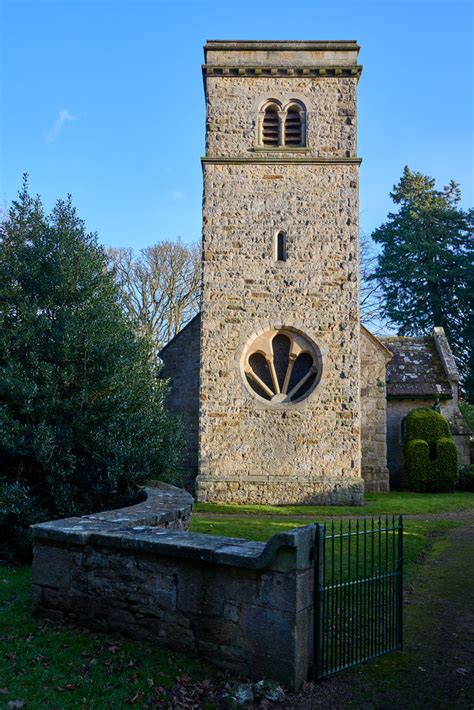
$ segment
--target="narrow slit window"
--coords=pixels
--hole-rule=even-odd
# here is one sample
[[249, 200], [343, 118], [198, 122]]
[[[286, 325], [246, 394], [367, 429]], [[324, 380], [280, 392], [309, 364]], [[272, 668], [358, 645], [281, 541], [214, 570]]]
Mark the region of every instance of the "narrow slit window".
[[276, 260], [283, 262], [287, 260], [287, 235], [283, 232], [279, 232], [276, 237], [276, 250], [275, 248], [276, 256]]
[[301, 109], [297, 106], [290, 106], [287, 111], [285, 123], [285, 146], [301, 146], [303, 142], [302, 130]]
[[279, 118], [277, 108], [272, 105], [266, 108], [263, 119], [262, 134], [262, 141], [265, 146], [279, 146]]

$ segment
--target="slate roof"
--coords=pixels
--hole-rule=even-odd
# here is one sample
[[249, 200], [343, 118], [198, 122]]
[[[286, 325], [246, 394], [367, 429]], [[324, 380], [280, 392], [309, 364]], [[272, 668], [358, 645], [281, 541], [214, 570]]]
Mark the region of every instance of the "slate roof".
[[419, 398], [425, 396], [430, 399], [438, 394], [442, 398], [452, 398], [451, 387], [441, 359], [437, 351], [434, 336], [421, 337], [377, 336], [383, 345], [393, 353], [393, 358], [387, 363], [387, 396], [395, 398]]

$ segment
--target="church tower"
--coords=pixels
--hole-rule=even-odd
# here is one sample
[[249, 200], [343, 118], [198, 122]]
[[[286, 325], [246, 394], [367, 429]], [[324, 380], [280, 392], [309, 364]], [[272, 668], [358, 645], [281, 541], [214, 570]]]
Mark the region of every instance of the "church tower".
[[203, 282], [200, 345], [199, 473], [196, 484], [199, 501], [238, 503], [307, 503], [360, 504], [364, 493], [360, 467], [360, 413], [358, 184], [359, 160], [356, 143], [356, 93], [361, 67], [357, 62], [359, 46], [353, 41], [208, 41], [205, 47], [204, 79], [207, 111], [203, 214]]

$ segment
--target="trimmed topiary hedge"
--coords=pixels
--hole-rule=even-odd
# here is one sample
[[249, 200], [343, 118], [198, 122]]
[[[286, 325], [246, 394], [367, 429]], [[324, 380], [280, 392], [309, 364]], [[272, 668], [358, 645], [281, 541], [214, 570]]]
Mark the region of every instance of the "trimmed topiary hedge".
[[404, 483], [404, 487], [409, 490], [420, 492], [426, 492], [428, 489], [428, 478], [430, 466], [429, 451], [429, 445], [425, 440], [419, 439], [411, 439], [405, 443], [404, 448], [405, 468]]
[[431, 480], [432, 489], [436, 492], [445, 492], [452, 491], [455, 487], [457, 483], [458, 473], [458, 452], [454, 440], [451, 436], [438, 439], [436, 446], [436, 464], [433, 469]]
[[405, 418], [405, 434], [406, 440], [417, 439], [422, 439], [428, 443], [430, 447], [441, 437], [451, 437], [448, 421], [440, 413], [428, 408], [420, 408], [411, 411]]
[[404, 448], [404, 487], [408, 490], [419, 492], [445, 492], [455, 490], [458, 474], [458, 455], [456, 445], [450, 433], [448, 421], [434, 410], [421, 408], [410, 412], [405, 419], [404, 424], [405, 439]]

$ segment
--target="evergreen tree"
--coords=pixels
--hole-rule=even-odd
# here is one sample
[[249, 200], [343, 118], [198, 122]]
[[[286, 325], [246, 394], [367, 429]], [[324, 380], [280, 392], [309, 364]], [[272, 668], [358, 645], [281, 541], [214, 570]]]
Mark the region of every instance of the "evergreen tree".
[[402, 176], [390, 195], [395, 204], [400, 206], [398, 212], [389, 214], [387, 222], [374, 231], [372, 239], [383, 246], [373, 278], [381, 284], [384, 295], [383, 315], [396, 324], [400, 335], [412, 335], [429, 334], [434, 326], [443, 326], [458, 363], [466, 392], [469, 397], [474, 397], [474, 332], [472, 311], [474, 300], [473, 228], [474, 224], [474, 210], [463, 211], [460, 207], [460, 187], [453, 181], [441, 190], [437, 190], [433, 179], [418, 172], [412, 172], [406, 166]]
[[146, 342], [136, 337], [120, 306], [119, 295], [104, 251], [98, 244], [95, 235], [87, 233], [69, 198], [57, 202], [50, 216], [45, 216], [40, 199], [29, 196], [26, 177], [23, 188], [0, 228], [0, 557], [28, 549], [28, 524], [46, 519], [79, 515], [125, 504], [137, 497], [138, 485], [150, 476], [170, 480], [176, 461], [177, 425], [165, 416], [163, 404], [166, 386], [159, 379]]

